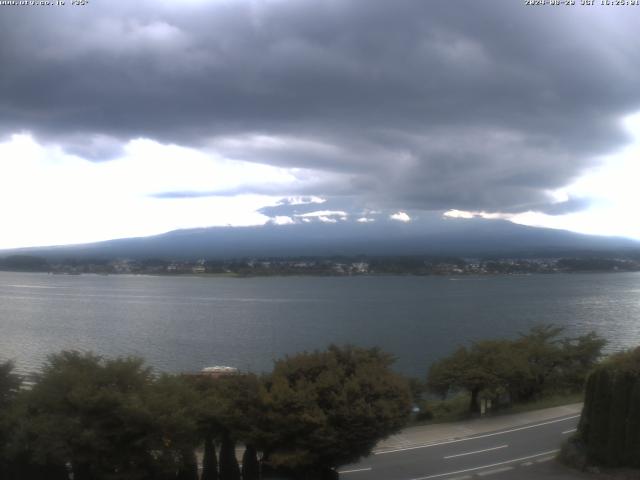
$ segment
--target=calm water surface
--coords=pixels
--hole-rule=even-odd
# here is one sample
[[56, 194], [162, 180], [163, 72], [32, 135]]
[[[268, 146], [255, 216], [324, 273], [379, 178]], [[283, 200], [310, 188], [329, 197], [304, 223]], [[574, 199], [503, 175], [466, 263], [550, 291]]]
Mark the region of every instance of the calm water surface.
[[205, 366], [223, 364], [258, 371], [270, 370], [273, 360], [287, 353], [324, 348], [330, 343], [378, 346], [396, 355], [398, 371], [422, 377], [432, 361], [451, 352], [458, 345], [481, 338], [512, 337], [538, 323], [553, 323], [565, 326], [569, 334], [581, 334], [594, 329], [610, 341], [610, 350], [640, 345], [640, 273], [548, 275], [444, 278], [440, 277], [308, 277], [229, 278], [126, 276], [64, 276], [0, 272], [0, 359], [14, 358], [21, 372], [36, 369], [49, 353], [65, 349], [91, 350], [108, 356], [141, 355], [157, 369], [168, 371], [196, 370]]

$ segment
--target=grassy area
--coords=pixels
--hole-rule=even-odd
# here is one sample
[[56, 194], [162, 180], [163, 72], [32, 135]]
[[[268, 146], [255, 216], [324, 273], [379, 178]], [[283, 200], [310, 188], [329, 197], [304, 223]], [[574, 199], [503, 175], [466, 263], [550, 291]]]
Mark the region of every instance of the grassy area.
[[437, 423], [443, 423], [463, 420], [469, 417], [468, 411], [470, 398], [468, 394], [462, 393], [445, 400], [433, 401], [424, 401], [420, 406], [421, 412], [414, 416], [411, 423], [414, 425], [423, 425]]
[[513, 405], [513, 406], [504, 412], [508, 413], [517, 413], [548, 408], [565, 405], [583, 402], [584, 398], [584, 395], [581, 391], [580, 393], [558, 394], [554, 394], [543, 397], [535, 401], [526, 403]]
[[[425, 401], [421, 408], [422, 411], [412, 419], [411, 425], [424, 425], [438, 423], [443, 423], [460, 421], [473, 417], [468, 413], [470, 399], [468, 394], [462, 393], [454, 397], [439, 401]], [[509, 407], [491, 411], [488, 415], [498, 415], [524, 412], [537, 410], [582, 402], [584, 397], [583, 393], [558, 394], [551, 394], [531, 402], [516, 404]]]

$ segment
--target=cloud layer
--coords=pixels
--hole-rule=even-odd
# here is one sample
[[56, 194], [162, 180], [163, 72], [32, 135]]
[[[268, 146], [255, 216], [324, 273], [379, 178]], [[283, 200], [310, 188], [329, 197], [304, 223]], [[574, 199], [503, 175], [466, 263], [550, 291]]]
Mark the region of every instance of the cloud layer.
[[85, 8], [61, 7], [42, 8], [2, 7], [0, 18], [0, 126], [2, 133], [31, 132], [39, 142], [92, 162], [110, 162], [123, 156], [130, 141], [139, 138], [196, 149], [212, 158], [263, 164], [298, 173], [291, 182], [263, 181], [221, 185], [191, 185], [152, 192], [157, 198], [195, 198], [219, 195], [313, 195], [344, 200], [344, 206], [333, 205], [339, 211], [357, 203], [359, 210], [381, 208], [391, 212], [452, 209], [512, 213], [535, 211], [556, 214], [583, 209], [589, 200], [570, 198], [561, 203], [551, 194], [597, 164], [600, 157], [623, 147], [630, 141], [620, 119], [640, 109], [640, 54], [631, 39], [638, 23], [635, 9], [606, 7], [532, 8], [513, 1], [481, 2], [354, 0], [269, 0], [96, 2]]

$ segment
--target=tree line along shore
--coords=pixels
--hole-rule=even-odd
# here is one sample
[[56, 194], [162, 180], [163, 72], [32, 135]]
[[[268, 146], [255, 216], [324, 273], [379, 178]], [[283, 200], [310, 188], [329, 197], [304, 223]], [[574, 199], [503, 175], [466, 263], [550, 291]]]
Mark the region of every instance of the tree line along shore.
[[[338, 466], [352, 463], [369, 454], [377, 442], [407, 426], [413, 420], [438, 419], [437, 404], [463, 398], [467, 417], [489, 410], [504, 409], [553, 395], [582, 393], [586, 381], [587, 401], [577, 436], [572, 441], [572, 458], [580, 457], [583, 465], [597, 463], [634, 466], [640, 455], [640, 429], [625, 428], [621, 425], [639, 425], [637, 394], [640, 386], [640, 349], [601, 360], [605, 341], [594, 333], [573, 337], [563, 336], [562, 328], [547, 325], [535, 327], [517, 338], [482, 340], [460, 348], [431, 366], [424, 379], [410, 379], [392, 371], [393, 357], [377, 349], [332, 346], [323, 351], [306, 352], [276, 360], [272, 372], [258, 375], [246, 371], [224, 375], [190, 374], [156, 374], [139, 358], [104, 358], [90, 352], [64, 351], [50, 356], [41, 369], [30, 377], [27, 389], [10, 361], [0, 364], [0, 478], [8, 480], [89, 480], [113, 479], [172, 480], [336, 479]], [[601, 446], [612, 441], [622, 447], [611, 450]], [[243, 452], [239, 463], [235, 453]]]
[[381, 257], [331, 257], [271, 258], [260, 258], [173, 260], [151, 258], [141, 259], [71, 258], [54, 260], [28, 255], [12, 255], [0, 259], [0, 270], [23, 272], [47, 272], [57, 274], [102, 274], [201, 275], [266, 276], [301, 275], [346, 276], [361, 275], [467, 275], [538, 274], [592, 272], [625, 272], [640, 271], [640, 255], [619, 254], [614, 256], [583, 255], [575, 257], [548, 257], [478, 258], [403, 256]]

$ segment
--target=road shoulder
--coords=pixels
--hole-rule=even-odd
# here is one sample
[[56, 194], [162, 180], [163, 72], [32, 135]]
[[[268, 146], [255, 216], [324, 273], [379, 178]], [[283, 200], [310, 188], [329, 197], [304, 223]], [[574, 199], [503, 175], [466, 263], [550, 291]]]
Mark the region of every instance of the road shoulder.
[[388, 438], [377, 445], [373, 452], [375, 454], [405, 449], [414, 448], [418, 446], [453, 440], [493, 432], [515, 428], [523, 427], [527, 425], [580, 415], [582, 403], [567, 405], [514, 414], [507, 414], [483, 417], [466, 421], [410, 427]]

